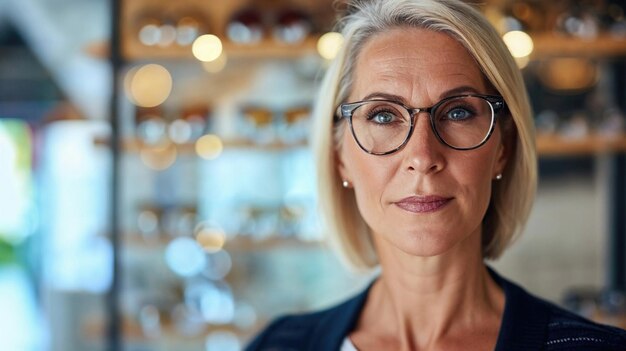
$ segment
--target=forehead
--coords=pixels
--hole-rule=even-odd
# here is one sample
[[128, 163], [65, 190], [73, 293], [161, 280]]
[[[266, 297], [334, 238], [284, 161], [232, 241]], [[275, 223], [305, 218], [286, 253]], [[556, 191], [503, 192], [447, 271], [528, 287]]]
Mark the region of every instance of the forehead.
[[374, 35], [366, 42], [357, 59], [354, 75], [354, 81], [351, 97], [358, 99], [374, 92], [380, 92], [399, 95], [409, 102], [427, 102], [432, 103], [446, 95], [446, 91], [460, 87], [468, 87], [481, 93], [487, 93], [484, 76], [476, 62], [462, 44], [448, 34], [419, 28], [397, 28]]

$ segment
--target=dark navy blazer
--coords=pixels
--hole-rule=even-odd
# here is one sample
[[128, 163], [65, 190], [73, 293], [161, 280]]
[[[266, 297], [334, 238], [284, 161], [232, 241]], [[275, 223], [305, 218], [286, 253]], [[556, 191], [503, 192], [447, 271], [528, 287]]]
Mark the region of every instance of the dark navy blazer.
[[[503, 278], [489, 268], [494, 279], [502, 288], [506, 297], [505, 308], [496, 346], [495, 351], [571, 350], [598, 351], [626, 351], [626, 330], [597, 324], [565, 310], [549, 302], [533, 296], [517, 285]], [[338, 351], [344, 339], [354, 328], [371, 286], [358, 295], [334, 307], [322, 311], [305, 314], [284, 316], [276, 320], [252, 341], [245, 351]]]

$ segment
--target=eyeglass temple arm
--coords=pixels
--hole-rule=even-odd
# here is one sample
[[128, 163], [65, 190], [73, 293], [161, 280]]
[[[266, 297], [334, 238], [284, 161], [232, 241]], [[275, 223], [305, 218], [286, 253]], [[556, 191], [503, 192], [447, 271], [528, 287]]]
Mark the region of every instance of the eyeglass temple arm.
[[504, 101], [505, 100], [499, 99], [501, 98], [496, 99], [492, 99], [488, 98], [487, 100], [492, 104], [493, 110], [495, 114], [499, 113], [500, 111], [504, 109], [506, 105]]

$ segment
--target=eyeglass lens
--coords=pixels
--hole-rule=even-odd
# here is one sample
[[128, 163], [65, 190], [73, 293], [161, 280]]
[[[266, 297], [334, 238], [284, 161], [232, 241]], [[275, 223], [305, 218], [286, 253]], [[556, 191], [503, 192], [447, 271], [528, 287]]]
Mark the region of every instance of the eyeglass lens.
[[[432, 124], [436, 133], [444, 143], [454, 148], [463, 149], [470, 149], [483, 143], [491, 131], [494, 118], [493, 108], [489, 102], [484, 98], [472, 96], [463, 96], [450, 99], [438, 104], [431, 110], [432, 118]], [[358, 143], [368, 152], [379, 154], [390, 152], [403, 145], [410, 136], [411, 128], [411, 115], [403, 105], [391, 102], [374, 100], [361, 103], [352, 113], [352, 128]]]

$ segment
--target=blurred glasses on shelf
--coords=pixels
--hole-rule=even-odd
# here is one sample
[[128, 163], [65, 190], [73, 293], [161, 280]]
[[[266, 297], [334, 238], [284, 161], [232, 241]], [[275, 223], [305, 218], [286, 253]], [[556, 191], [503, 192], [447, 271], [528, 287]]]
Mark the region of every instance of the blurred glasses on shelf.
[[171, 142], [178, 144], [183, 144], [195, 141], [207, 132], [209, 128], [210, 114], [210, 107], [200, 104], [196, 104], [183, 107], [178, 116], [172, 120], [168, 120], [163, 117], [163, 111], [159, 108], [138, 108], [135, 116], [136, 132], [138, 139], [145, 145], [162, 145]]
[[563, 137], [569, 139], [582, 139], [590, 134], [590, 124], [586, 113], [582, 111], [576, 111], [567, 119], [563, 121], [559, 130], [559, 134]]
[[141, 206], [138, 212], [137, 219], [137, 226], [138, 232], [143, 240], [150, 241], [155, 241], [159, 238], [161, 230], [160, 222], [161, 220], [161, 210], [152, 206]]
[[156, 46], [164, 48], [170, 47], [176, 45], [184, 47], [191, 45], [196, 38], [208, 31], [208, 21], [202, 16], [202, 12], [195, 9], [187, 9], [168, 11], [168, 16], [163, 9], [155, 9], [144, 12], [142, 15], [138, 16], [136, 28], [137, 38], [142, 45], [150, 47]]
[[309, 15], [302, 11], [291, 9], [283, 10], [277, 13], [268, 12], [255, 8], [248, 8], [235, 13], [229, 21], [226, 27], [226, 35], [229, 40], [235, 43], [248, 45], [257, 44], [266, 36], [272, 35], [275, 40], [281, 43], [290, 44], [297, 44], [301, 42], [308, 36], [312, 29], [312, 23]]
[[307, 209], [303, 206], [290, 205], [288, 206], [283, 204], [277, 205], [244, 204], [239, 208], [240, 216], [240, 228], [238, 228], [239, 235], [251, 237], [257, 240], [267, 239], [273, 237], [280, 237], [284, 238], [291, 237], [298, 237], [302, 228], [302, 222], [306, 215]]
[[157, 145], [162, 143], [166, 135], [167, 127], [167, 123], [162, 116], [162, 111], [157, 108], [138, 108], [135, 118], [136, 128], [136, 133], [141, 142], [147, 145]]
[[619, 108], [615, 107], [611, 107], [606, 109], [603, 114], [599, 125], [598, 126], [598, 133], [608, 138], [614, 138], [618, 137], [623, 134], [625, 125], [625, 117], [623, 112]]
[[547, 109], [539, 112], [535, 118], [535, 122], [537, 133], [540, 134], [548, 135], [556, 133], [559, 126], [559, 115], [555, 111]]
[[296, 144], [305, 141], [309, 133], [310, 117], [311, 112], [309, 107], [294, 107], [283, 112], [282, 117], [278, 125], [278, 134], [282, 142], [286, 144]]
[[192, 236], [197, 222], [197, 211], [195, 206], [174, 206], [172, 207], [166, 208], [161, 219], [161, 223], [162, 229], [167, 236], [172, 237]]
[[586, 39], [592, 39], [598, 36], [600, 29], [600, 22], [597, 13], [597, 9], [592, 6], [587, 6], [576, 3], [572, 3], [557, 17], [554, 30], [557, 32], [571, 36]]
[[253, 205], [249, 204], [241, 207], [242, 218], [241, 227], [239, 231], [241, 235], [252, 237], [256, 239], [265, 239], [275, 235], [277, 232], [279, 221], [279, 210], [276, 206], [264, 205]]
[[157, 241], [163, 239], [163, 237], [171, 238], [182, 237], [192, 237], [197, 223], [197, 211], [195, 206], [160, 206], [152, 204], [140, 205], [137, 212], [137, 226], [138, 232], [143, 240], [152, 241]]
[[280, 208], [279, 217], [279, 224], [277, 234], [283, 237], [294, 237], [298, 235], [301, 231], [301, 222], [305, 215], [305, 208], [300, 206], [295, 206], [284, 206]]
[[293, 145], [305, 142], [308, 135], [310, 120], [310, 107], [306, 106], [296, 106], [281, 110], [276, 110], [266, 107], [252, 106], [248, 106], [241, 109], [241, 134], [246, 139], [259, 144], [268, 144], [280, 141], [281, 142], [288, 145]]

